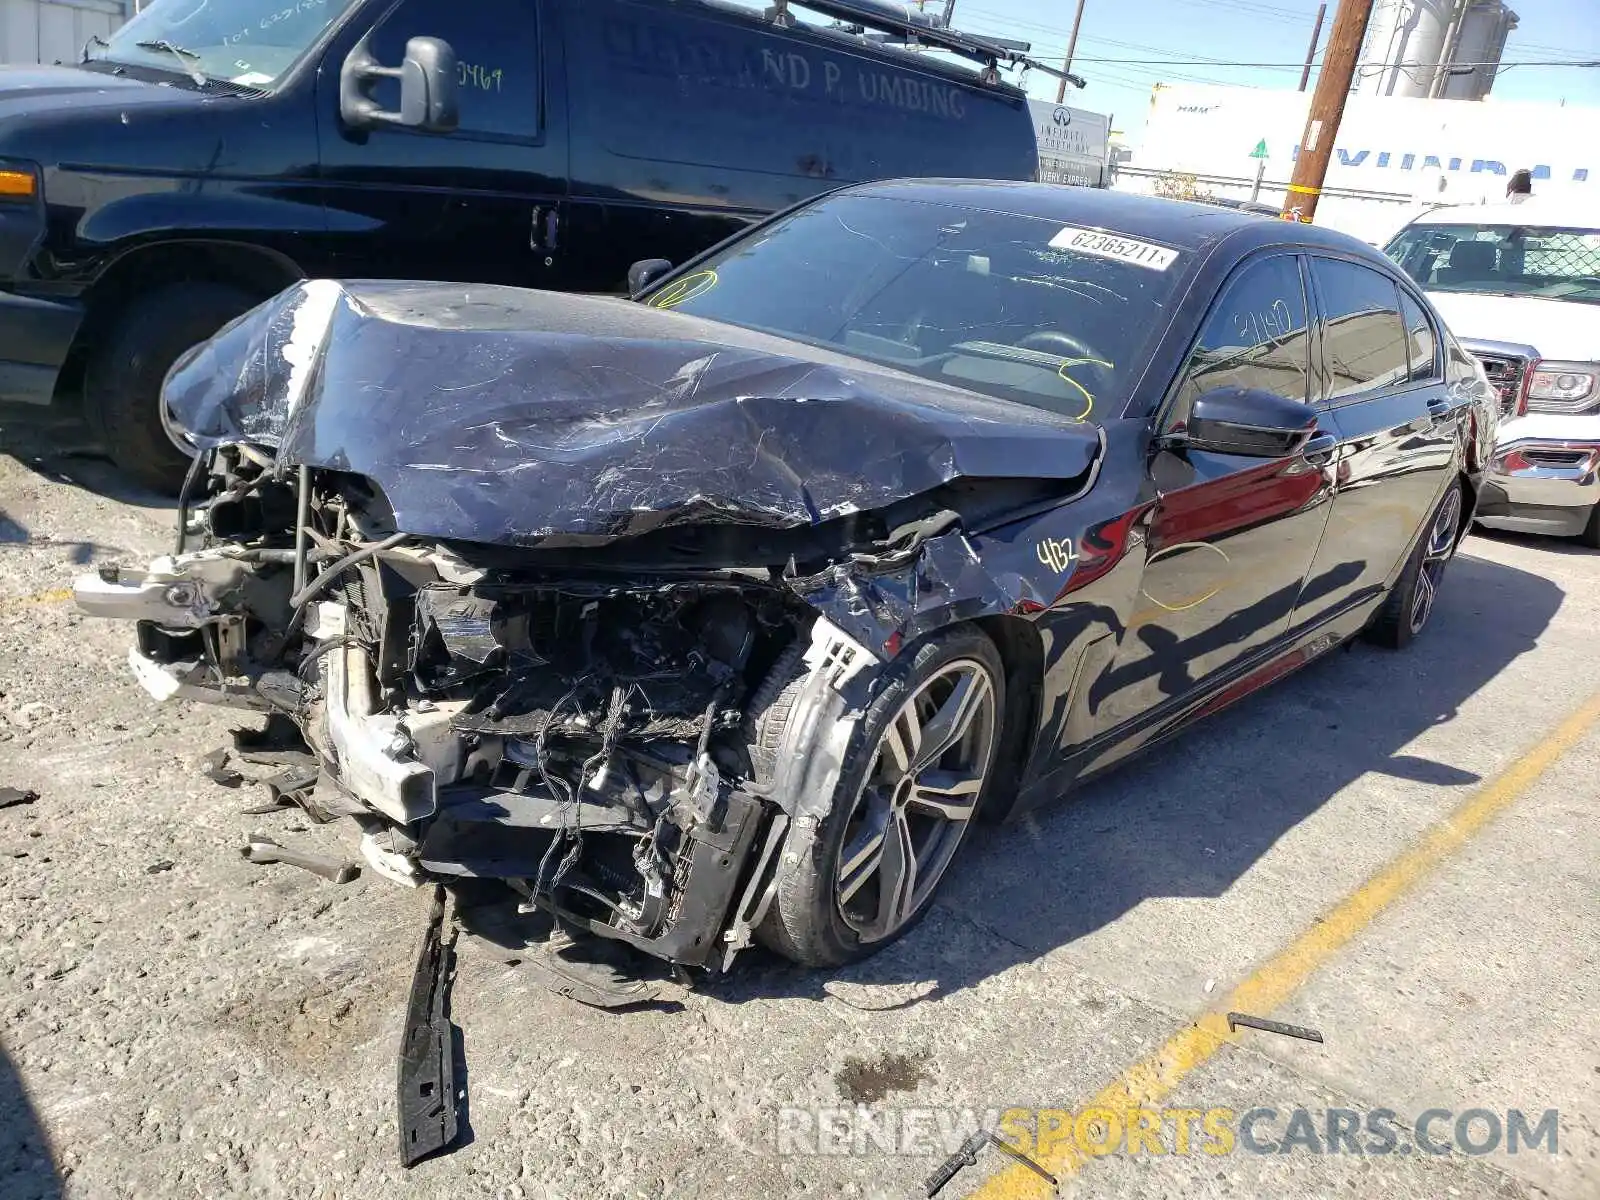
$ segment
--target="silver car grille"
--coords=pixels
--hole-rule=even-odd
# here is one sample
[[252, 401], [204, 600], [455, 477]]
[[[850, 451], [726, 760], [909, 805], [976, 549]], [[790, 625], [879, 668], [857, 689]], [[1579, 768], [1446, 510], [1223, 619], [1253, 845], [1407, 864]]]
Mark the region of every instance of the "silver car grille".
[[1525, 357], [1473, 351], [1473, 355], [1481, 364], [1489, 381], [1499, 396], [1502, 415], [1508, 416], [1516, 414], [1521, 390], [1528, 361]]

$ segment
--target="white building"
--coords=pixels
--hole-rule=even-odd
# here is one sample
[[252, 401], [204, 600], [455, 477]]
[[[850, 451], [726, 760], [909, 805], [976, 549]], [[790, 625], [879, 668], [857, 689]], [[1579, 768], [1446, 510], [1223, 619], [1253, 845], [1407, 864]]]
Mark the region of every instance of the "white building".
[[[1565, 195], [1600, 206], [1600, 110], [1533, 102], [1412, 99], [1356, 93], [1348, 99], [1316, 213], [1317, 222], [1374, 242], [1385, 238], [1423, 204], [1502, 201], [1510, 174], [1522, 168], [1531, 171], [1535, 195]], [[1118, 190], [1171, 192], [1175, 182], [1197, 197], [1258, 201], [1276, 208], [1284, 202], [1307, 117], [1310, 93], [1231, 86], [1181, 84], [1155, 87], [1142, 138], [1130, 161], [1116, 168]]]
[[92, 35], [107, 37], [136, 9], [134, 0], [0, 0], [0, 63], [19, 64], [74, 62], [80, 58], [85, 44]]

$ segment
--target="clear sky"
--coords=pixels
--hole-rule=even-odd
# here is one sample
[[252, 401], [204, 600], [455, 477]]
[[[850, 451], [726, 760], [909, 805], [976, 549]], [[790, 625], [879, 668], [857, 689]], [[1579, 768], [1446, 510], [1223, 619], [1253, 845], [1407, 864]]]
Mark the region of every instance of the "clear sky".
[[[1153, 83], [1203, 81], [1292, 88], [1299, 82], [1300, 65], [1278, 68], [1232, 68], [1208, 61], [1302, 64], [1314, 24], [1318, 0], [1086, 0], [1073, 68], [1089, 85], [1083, 92], [1068, 88], [1068, 103], [1114, 116], [1116, 128], [1133, 136], [1142, 125]], [[1600, 60], [1600, 0], [1508, 0], [1521, 21], [1509, 36], [1503, 62]], [[956, 0], [953, 24], [974, 33], [1000, 34], [1033, 42], [1033, 56], [1047, 59], [1064, 53], [1076, 0]], [[1595, 108], [1600, 122], [1600, 68], [1520, 66], [1501, 72], [1492, 94], [1496, 98], [1558, 102]], [[1053, 98], [1056, 81], [1035, 72], [1028, 85], [1031, 94]], [[1321, 41], [1325, 45], [1338, 0], [1329, 0]], [[1094, 61], [1107, 59], [1161, 60], [1184, 65]], [[942, 0], [927, 0], [928, 8], [940, 7]]]

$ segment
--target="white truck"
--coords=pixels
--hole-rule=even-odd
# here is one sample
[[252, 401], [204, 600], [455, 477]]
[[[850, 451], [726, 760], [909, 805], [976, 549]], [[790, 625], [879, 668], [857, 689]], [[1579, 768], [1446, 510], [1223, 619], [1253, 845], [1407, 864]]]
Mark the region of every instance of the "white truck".
[[1587, 545], [1600, 549], [1600, 204], [1568, 198], [1540, 198], [1536, 194], [1522, 203], [1441, 207], [1416, 217], [1389, 242], [1385, 251], [1423, 287], [1450, 329], [1480, 361], [1502, 399], [1502, 417], [1494, 454], [1479, 503], [1478, 518], [1485, 525], [1519, 531], [1581, 537]]

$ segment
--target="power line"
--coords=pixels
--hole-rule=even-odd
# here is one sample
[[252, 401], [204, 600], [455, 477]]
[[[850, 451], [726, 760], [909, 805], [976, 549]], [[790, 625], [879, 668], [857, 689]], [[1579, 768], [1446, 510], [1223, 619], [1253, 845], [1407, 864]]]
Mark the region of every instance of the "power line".
[[[1186, 51], [1095, 35], [1082, 34], [1080, 41], [1173, 56], [1159, 59], [1121, 59], [1113, 57], [1074, 54], [1075, 62], [1124, 63], [1132, 65], [1159, 64], [1232, 67], [1237, 66], [1260, 66], [1273, 69], [1300, 70], [1304, 63], [1282, 64], [1237, 64], [1221, 58], [1195, 55], [1190, 58], [1180, 58]], [[1042, 23], [1007, 18], [998, 13], [991, 14], [979, 8], [969, 8], [963, 11], [979, 15], [990, 15], [1020, 29], [1055, 32], [1054, 27]], [[1034, 53], [1049, 56], [1036, 47]]]
[[1250, 3], [1245, 0], [1190, 0], [1194, 6], [1230, 9], [1256, 18], [1288, 24], [1303, 25], [1311, 20], [1311, 14], [1264, 5]]

